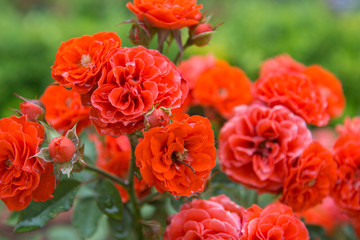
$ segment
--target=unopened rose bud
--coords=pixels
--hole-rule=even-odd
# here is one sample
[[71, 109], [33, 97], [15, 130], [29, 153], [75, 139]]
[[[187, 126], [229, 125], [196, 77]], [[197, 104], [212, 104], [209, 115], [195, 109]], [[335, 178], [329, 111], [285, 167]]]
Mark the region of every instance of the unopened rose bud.
[[43, 119], [45, 114], [44, 109], [37, 105], [29, 102], [22, 102], [24, 103], [20, 103], [20, 111], [22, 115], [26, 116], [27, 120], [29, 121], [36, 122]]
[[199, 47], [204, 46], [208, 44], [214, 31], [213, 32], [213, 27], [209, 24], [200, 24], [196, 26], [195, 29], [191, 30], [191, 32], [193, 44]]
[[53, 162], [58, 163], [66, 162], [71, 160], [76, 150], [76, 148], [74, 144], [69, 138], [62, 136], [52, 139], [52, 140], [49, 145], [49, 154], [50, 156], [53, 160]]
[[142, 45], [147, 46], [151, 40], [151, 34], [150, 32], [145, 25], [145, 24], [137, 22], [133, 24], [130, 30], [129, 38], [134, 45]]
[[45, 120], [45, 112], [46, 112], [44, 104], [39, 100], [35, 99], [28, 99], [16, 94], [13, 94], [20, 99], [25, 102], [20, 103], [20, 113], [17, 109], [16, 112], [21, 114], [22, 115], [26, 116], [27, 120], [32, 122], [43, 121]]
[[145, 117], [146, 124], [149, 128], [166, 126], [167, 125], [169, 124], [169, 116], [164, 110], [160, 109], [156, 109], [150, 114]]

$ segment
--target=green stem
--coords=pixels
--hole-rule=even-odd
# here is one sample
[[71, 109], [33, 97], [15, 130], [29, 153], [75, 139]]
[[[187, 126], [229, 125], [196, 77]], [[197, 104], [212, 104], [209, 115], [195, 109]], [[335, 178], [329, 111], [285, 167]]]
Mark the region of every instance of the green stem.
[[[174, 60], [174, 64], [177, 65], [181, 62], [182, 58], [181, 60], [182, 53], [180, 49]], [[187, 40], [187, 41], [183, 47], [183, 51], [182, 49], [183, 53], [188, 47], [192, 45], [192, 41], [190, 37]]]
[[151, 202], [162, 198], [163, 196], [164, 195], [158, 192], [152, 192], [142, 199], [141, 200], [140, 204], [143, 205], [143, 204]]
[[121, 179], [109, 173], [98, 168], [97, 167], [86, 164], [85, 169], [95, 172], [102, 175], [103, 176], [116, 183], [120, 185], [126, 189], [128, 189], [128, 184]]
[[132, 135], [128, 135], [131, 145], [131, 153], [132, 153], [129, 172], [128, 175], [129, 188], [128, 190], [130, 201], [132, 205], [134, 212], [134, 219], [136, 231], [138, 234], [138, 238], [139, 240], [143, 240], [144, 239], [141, 222], [141, 218], [139, 204], [135, 193], [134, 178], [135, 164], [136, 160], [135, 155], [135, 149], [138, 142], [137, 138], [135, 134], [130, 134]]

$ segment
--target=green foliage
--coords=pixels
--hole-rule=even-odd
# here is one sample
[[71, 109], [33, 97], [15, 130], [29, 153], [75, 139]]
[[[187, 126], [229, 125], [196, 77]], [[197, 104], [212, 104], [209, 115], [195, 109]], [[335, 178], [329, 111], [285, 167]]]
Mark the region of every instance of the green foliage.
[[123, 205], [119, 192], [115, 186], [108, 180], [104, 179], [101, 179], [98, 183], [95, 189], [96, 191], [96, 201], [98, 206], [102, 212], [110, 217], [118, 220], [122, 220], [123, 210]]
[[88, 238], [94, 234], [97, 228], [99, 220], [102, 214], [98, 207], [97, 206], [95, 199], [91, 198], [83, 198], [85, 199], [80, 199], [75, 206], [73, 216], [73, 225], [77, 231], [77, 232], [82, 239]]
[[34, 230], [43, 227], [49, 221], [55, 217], [60, 213], [69, 210], [72, 206], [74, 198], [80, 184], [81, 183], [77, 181], [72, 179], [67, 179], [60, 182], [54, 193], [54, 198], [45, 202], [31, 202], [29, 206], [25, 210], [21, 211], [17, 225], [15, 227], [15, 232], [25, 232]]
[[130, 239], [132, 238], [128, 238], [131, 233], [132, 223], [132, 217], [130, 212], [126, 209], [124, 209], [123, 218], [121, 221], [117, 220], [113, 218], [108, 218], [108, 221], [111, 233], [114, 238], [120, 240]]

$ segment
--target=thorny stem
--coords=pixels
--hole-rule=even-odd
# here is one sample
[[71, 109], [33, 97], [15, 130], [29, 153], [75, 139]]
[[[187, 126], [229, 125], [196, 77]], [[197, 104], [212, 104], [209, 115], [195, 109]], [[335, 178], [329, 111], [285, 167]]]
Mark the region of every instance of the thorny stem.
[[120, 185], [126, 189], [129, 187], [127, 183], [121, 179], [109, 173], [98, 168], [94, 166], [92, 166], [88, 164], [86, 164], [85, 169], [98, 173], [103, 176], [107, 178]]
[[131, 145], [131, 159], [129, 171], [128, 176], [129, 187], [128, 190], [129, 195], [131, 204], [132, 204], [134, 212], [134, 220], [136, 231], [138, 234], [138, 239], [140, 240], [144, 239], [143, 233], [142, 230], [141, 220], [139, 204], [136, 197], [135, 192], [134, 179], [135, 163], [136, 159], [134, 154], [136, 146], [138, 142], [137, 138], [135, 134], [130, 134], [132, 135], [128, 135]]

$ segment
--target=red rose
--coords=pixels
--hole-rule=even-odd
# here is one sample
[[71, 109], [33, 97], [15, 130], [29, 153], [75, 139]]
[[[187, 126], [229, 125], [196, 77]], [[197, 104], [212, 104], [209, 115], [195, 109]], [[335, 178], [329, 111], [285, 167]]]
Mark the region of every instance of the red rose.
[[[131, 146], [128, 138], [126, 135], [122, 135], [116, 138], [109, 136], [105, 136], [104, 143], [100, 141], [98, 136], [94, 135], [89, 135], [89, 137], [95, 144], [97, 152], [97, 158], [96, 163], [97, 167], [106, 171], [124, 180], [128, 178], [128, 173], [131, 156]], [[139, 198], [143, 197], [149, 193], [149, 187], [143, 180], [139, 181], [134, 175], [135, 191]], [[115, 184], [121, 196], [123, 202], [127, 202], [129, 198], [127, 191], [119, 184]]]
[[122, 48], [115, 52], [109, 60], [111, 69], [106, 78], [99, 82], [99, 86], [92, 94], [91, 101], [93, 108], [90, 113], [90, 118], [98, 130], [101, 135], [106, 134], [114, 136], [118, 136], [127, 133], [131, 133], [144, 127], [144, 115], [153, 108], [153, 106], [168, 108], [173, 107], [179, 107], [186, 97], [188, 89], [187, 84], [174, 64], [156, 50], [151, 50], [140, 46], [132, 48]]
[[260, 105], [241, 105], [235, 109], [235, 116], [228, 121], [223, 127], [220, 132], [219, 141], [219, 158], [222, 169], [227, 175], [231, 179], [248, 187], [255, 189], [260, 193], [265, 192], [277, 193], [281, 191], [284, 179], [288, 173], [288, 166], [296, 160], [301, 154], [305, 148], [311, 141], [311, 134], [303, 119], [295, 115], [286, 108], [282, 106], [276, 106], [272, 108]]
[[283, 204], [279, 203], [275, 203], [269, 205], [263, 209], [262, 209], [256, 205], [254, 205], [245, 211], [245, 215], [246, 221], [244, 226], [242, 229], [242, 236], [239, 240], [266, 240], [271, 239], [294, 240], [308, 240], [309, 238], [308, 232], [303, 222], [299, 218], [295, 216], [291, 208]]
[[226, 62], [222, 60], [217, 60], [214, 66], [203, 72], [199, 77], [196, 82], [194, 90], [194, 95], [199, 104], [206, 106], [212, 106], [216, 108], [219, 113], [226, 117], [232, 117], [234, 107], [243, 104], [248, 104], [252, 101], [252, 97], [250, 89], [251, 87], [251, 82], [243, 71], [239, 68], [231, 66]]
[[144, 133], [144, 138], [137, 146], [135, 152], [136, 160], [142, 176], [149, 186], [155, 186], [158, 192], [162, 192], [167, 191], [176, 196], [189, 196], [196, 192], [201, 192], [204, 190], [206, 181], [212, 169], [216, 164], [216, 150], [214, 144], [214, 135], [209, 120], [199, 116], [193, 116], [180, 122], [175, 121], [169, 125], [163, 128], [159, 127], [153, 128]]
[[329, 121], [330, 117], [327, 111], [327, 102], [326, 97], [318, 86], [313, 83], [309, 77], [302, 73], [293, 71], [277, 71], [279, 72], [270, 73], [260, 77], [255, 83], [254, 88], [254, 94], [256, 98], [271, 107], [278, 105], [284, 105], [296, 114], [300, 116], [308, 123], [314, 124], [318, 126], [325, 126]]
[[73, 90], [68, 90], [63, 87], [55, 85], [50, 85], [44, 92], [40, 99], [44, 104], [46, 109], [46, 113], [45, 117], [48, 122], [58, 131], [62, 134], [64, 134], [69, 130], [77, 123], [77, 133], [79, 133], [86, 127], [90, 125], [89, 115], [90, 107], [86, 107], [81, 104], [81, 98], [80, 94]]
[[336, 164], [330, 151], [317, 142], [312, 142], [304, 151], [300, 157], [291, 165], [289, 173], [284, 182], [283, 192], [280, 201], [291, 207], [295, 211], [302, 211], [321, 203], [322, 200], [329, 195], [336, 181]]
[[170, 222], [164, 234], [164, 240], [174, 240], [181, 239], [185, 240], [200, 239], [219, 239], [238, 240], [241, 235], [241, 231], [243, 219], [243, 213], [244, 209], [233, 202], [229, 198], [224, 195], [210, 198], [209, 200], [194, 200], [191, 202], [185, 203], [181, 208], [180, 212], [170, 217]]
[[53, 167], [51, 163], [46, 163], [37, 157], [33, 157], [39, 150], [39, 145], [43, 142], [44, 136], [44, 129], [40, 124], [26, 120], [25, 115], [19, 118], [14, 116], [9, 118], [0, 119], [0, 198], [7, 206], [11, 210], [21, 210], [27, 207], [32, 199], [35, 201], [45, 201], [52, 198], [52, 194], [55, 186], [55, 179], [53, 173]]
[[168, 29], [178, 29], [198, 24], [200, 19], [203, 17], [200, 11], [203, 5], [197, 5], [197, 0], [166, 0], [162, 1], [152, 0], [134, 0], [134, 3], [129, 2], [126, 6], [136, 15], [139, 20], [148, 24], [153, 27]]
[[358, 130], [358, 118], [355, 118], [352, 122], [349, 118], [345, 122], [345, 127], [337, 127], [341, 129], [340, 136], [336, 141], [333, 148], [334, 153], [334, 157], [338, 167], [337, 170], [337, 181], [331, 196], [333, 197], [336, 203], [341, 208], [351, 217], [358, 217], [360, 213], [360, 142], [360, 138]]
[[69, 88], [73, 88], [81, 94], [85, 94], [89, 92], [99, 80], [105, 78], [107, 71], [104, 67], [108, 56], [112, 49], [119, 48], [121, 45], [121, 41], [115, 32], [101, 32], [93, 35], [94, 36], [85, 35], [81, 37], [71, 39], [62, 43], [56, 55], [54, 64], [52, 67], [52, 77], [61, 85]]

